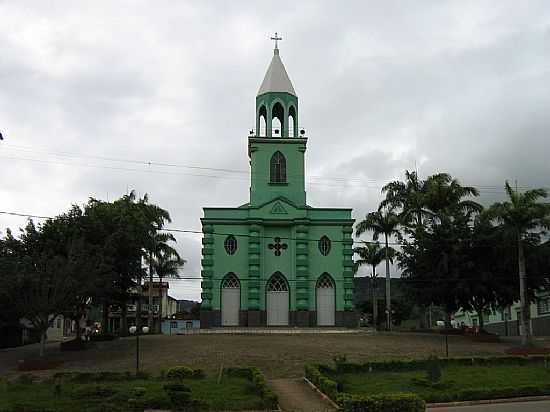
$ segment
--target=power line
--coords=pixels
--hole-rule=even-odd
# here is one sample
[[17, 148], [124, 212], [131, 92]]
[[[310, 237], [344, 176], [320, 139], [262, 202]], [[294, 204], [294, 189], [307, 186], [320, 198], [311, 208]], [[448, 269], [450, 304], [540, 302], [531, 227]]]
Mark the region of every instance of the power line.
[[[90, 155], [66, 152], [57, 152], [40, 150], [27, 146], [4, 144], [2, 146], [12, 150], [28, 152], [43, 153], [62, 157], [92, 159], [104, 161], [138, 164], [146, 166], [152, 166], [177, 168], [237, 174], [250, 174], [248, 170], [225, 168], [216, 168], [177, 163], [162, 162], [158, 161], [121, 158]], [[101, 168], [112, 170], [166, 174], [181, 175], [200, 177], [218, 178], [223, 179], [232, 177], [228, 176], [199, 174], [173, 173], [155, 170], [137, 169], [99, 165], [92, 165], [80, 163], [65, 163], [57, 161], [51, 161], [40, 159], [35, 159], [12, 156], [2, 156], [2, 158], [13, 160], [20, 160], [63, 165], [68, 166], [77, 166]], [[354, 185], [349, 185], [345, 187], [363, 187], [381, 189], [387, 182], [381, 182], [373, 179], [344, 177], [322, 176], [310, 175], [309, 178], [315, 179], [332, 180], [343, 182], [356, 182], [362, 184]], [[484, 194], [500, 194], [505, 192], [502, 185], [477, 185], [476, 187]], [[521, 190], [529, 190], [532, 186], [517, 186]], [[324, 183], [312, 182], [308, 182], [309, 184], [324, 185]], [[340, 185], [333, 185], [330, 187], [343, 187]], [[259, 176], [268, 176], [263, 174], [259, 174]], [[238, 180], [248, 180], [247, 178], [243, 179], [237, 179]], [[301, 175], [296, 175], [296, 177], [301, 177]], [[365, 181], [369, 183], [364, 184]]]

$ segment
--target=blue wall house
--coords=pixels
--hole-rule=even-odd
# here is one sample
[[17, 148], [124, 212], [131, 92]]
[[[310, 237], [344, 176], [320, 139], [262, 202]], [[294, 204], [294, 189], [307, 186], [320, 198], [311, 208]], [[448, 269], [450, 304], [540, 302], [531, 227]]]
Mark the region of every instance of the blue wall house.
[[166, 319], [162, 321], [162, 334], [171, 335], [197, 333], [200, 328], [200, 320], [196, 319], [191, 319], [187, 320], [181, 319]]

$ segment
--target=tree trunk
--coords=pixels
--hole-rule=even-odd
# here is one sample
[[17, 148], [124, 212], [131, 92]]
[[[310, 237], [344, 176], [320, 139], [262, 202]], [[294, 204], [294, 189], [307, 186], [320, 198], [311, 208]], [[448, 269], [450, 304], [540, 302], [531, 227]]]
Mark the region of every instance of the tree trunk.
[[478, 317], [478, 321], [479, 331], [483, 330], [484, 328], [484, 321], [483, 308], [476, 310]]
[[45, 351], [45, 345], [47, 337], [46, 330], [47, 332], [47, 329], [42, 331], [41, 330], [39, 355], [41, 358], [44, 357]]
[[524, 251], [523, 244], [521, 240], [519, 233], [518, 235], [518, 263], [519, 269], [520, 291], [521, 320], [521, 326], [520, 330], [522, 345], [527, 345], [531, 343], [531, 332], [529, 323], [528, 318], [528, 314], [529, 308], [527, 304], [526, 295], [526, 276], [527, 278], [525, 263]]
[[377, 303], [376, 284], [376, 270], [374, 264], [373, 266], [373, 274], [371, 280], [372, 280], [371, 284], [372, 294], [372, 306], [373, 304], [372, 311], [373, 326], [376, 330], [377, 327], [378, 319], [378, 307]]
[[109, 317], [108, 318], [109, 312], [109, 303], [105, 300], [102, 305], [103, 305], [102, 320], [102, 333], [105, 334], [109, 332], [109, 321], [108, 323]]
[[385, 244], [386, 250], [385, 248], [386, 278], [386, 292], [385, 296], [386, 300], [386, 329], [391, 332], [391, 293], [390, 289], [391, 283], [390, 273], [389, 258], [389, 249], [388, 234], [385, 234]]
[[149, 306], [148, 315], [148, 326], [150, 331], [152, 331], [153, 323], [153, 316], [152, 307], [153, 297], [152, 293], [153, 287], [152, 289], [153, 283], [153, 269], [152, 256], [152, 252], [150, 252], [149, 255], [149, 278], [148, 299]]
[[128, 332], [127, 321], [127, 305], [126, 300], [125, 300], [121, 302], [121, 319], [120, 323], [119, 336], [127, 336]]
[[162, 277], [159, 276], [159, 280], [160, 286], [159, 291], [160, 295], [159, 302], [159, 320], [156, 332], [160, 334], [162, 330], [161, 331], [162, 315], [163, 317], [162, 310], [162, 302], [163, 294], [162, 281]]

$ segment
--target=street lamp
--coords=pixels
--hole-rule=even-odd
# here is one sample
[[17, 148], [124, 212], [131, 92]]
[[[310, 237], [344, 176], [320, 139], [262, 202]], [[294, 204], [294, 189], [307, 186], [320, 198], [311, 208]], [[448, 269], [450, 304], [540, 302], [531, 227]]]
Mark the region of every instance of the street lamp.
[[142, 330], [140, 334], [140, 332], [136, 326], [132, 326], [128, 329], [131, 334], [136, 336], [136, 376], [139, 371], [139, 362], [140, 358], [139, 351], [139, 337], [141, 334], [145, 334], [149, 333], [149, 327], [146, 326], [142, 327]]

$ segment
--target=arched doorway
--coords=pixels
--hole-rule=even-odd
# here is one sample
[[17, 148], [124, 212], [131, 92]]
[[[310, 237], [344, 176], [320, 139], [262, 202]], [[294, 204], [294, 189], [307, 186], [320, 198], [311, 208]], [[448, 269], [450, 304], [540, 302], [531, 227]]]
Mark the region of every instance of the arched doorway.
[[318, 280], [316, 288], [317, 314], [317, 326], [335, 326], [335, 286], [331, 277], [325, 272]]
[[221, 287], [221, 302], [222, 322], [222, 326], [239, 326], [240, 296], [240, 282], [234, 273], [228, 273], [223, 279]]
[[266, 292], [267, 325], [270, 326], [287, 326], [289, 317], [289, 289], [287, 281], [280, 272], [275, 272], [267, 283]]

